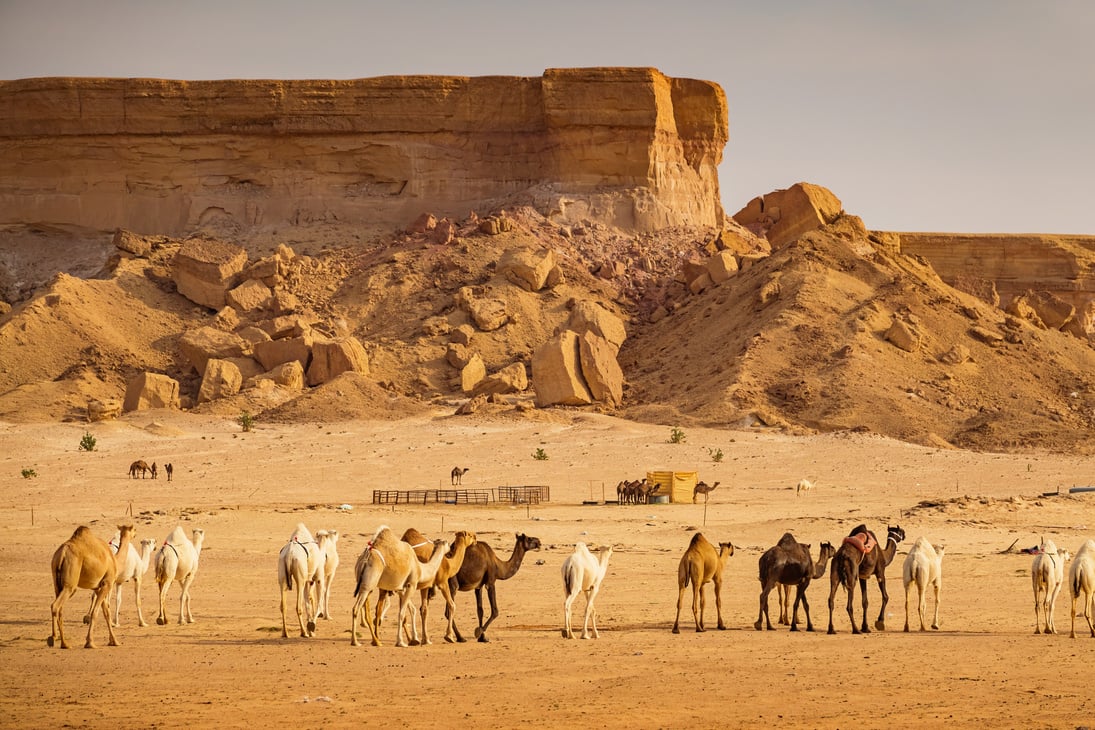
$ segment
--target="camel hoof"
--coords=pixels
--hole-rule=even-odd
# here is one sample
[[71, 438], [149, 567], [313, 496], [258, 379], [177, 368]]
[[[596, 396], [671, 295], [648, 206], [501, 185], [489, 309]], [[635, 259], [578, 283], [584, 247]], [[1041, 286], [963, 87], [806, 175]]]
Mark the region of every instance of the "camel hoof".
[[52, 648], [55, 644], [55, 640], [53, 636], [51, 636], [47, 638], [47, 646]]
[[90, 617], [89, 615], [85, 615], [82, 620], [83, 624], [88, 625], [86, 624], [90, 624]]
[[672, 633], [674, 634], [678, 634], [680, 633], [679, 628], [680, 627], [674, 626], [672, 629]]
[[162, 617], [158, 617], [157, 620], [157, 625], [163, 626], [167, 624], [167, 620]]
[[796, 625], [791, 625], [789, 630], [792, 632], [798, 632], [799, 630]]
[[875, 626], [876, 629], [880, 631], [884, 631], [885, 629], [885, 625], [884, 621], [879, 620], [881, 621], [876, 621]]
[[722, 624], [718, 624], [717, 628], [719, 631], [723, 631], [726, 630], [726, 626]]
[[569, 633], [564, 629], [562, 629], [561, 632], [563, 638], [573, 638], [571, 634], [567, 634]]
[[833, 627], [830, 627], [827, 631], [828, 636], [829, 635], [834, 635], [837, 633]]
[[754, 626], [755, 630], [760, 631], [762, 630], [762, 622], [759, 620], [754, 623]]
[[480, 643], [489, 643], [489, 640], [485, 634], [480, 634], [477, 640]]
[[931, 628], [933, 630], [938, 631], [940, 627], [937, 625], [932, 625]]
[[[420, 640], [416, 639], [412, 639], [409, 643], [409, 646], [420, 646], [421, 644]], [[408, 645], [408, 644], [405, 644], [405, 646]]]
[[309, 621], [306, 628], [310, 636], [316, 629], [316, 625], [314, 621]]
[[482, 628], [477, 627], [474, 632], [474, 635], [477, 639], [480, 638], [483, 632]]

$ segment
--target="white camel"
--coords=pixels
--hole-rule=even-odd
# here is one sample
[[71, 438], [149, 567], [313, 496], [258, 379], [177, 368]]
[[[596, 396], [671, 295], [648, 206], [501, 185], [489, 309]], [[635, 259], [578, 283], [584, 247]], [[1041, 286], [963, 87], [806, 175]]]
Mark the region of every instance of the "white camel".
[[579, 594], [584, 594], [586, 599], [584, 623], [580, 639], [599, 638], [594, 601], [605, 577], [612, 552], [611, 546], [602, 547], [595, 557], [584, 542], [578, 542], [570, 556], [566, 558], [561, 568], [564, 590], [564, 626], [562, 633], [564, 638], [573, 639], [571, 617], [573, 604]]
[[1076, 603], [1082, 591], [1084, 596], [1083, 605], [1083, 615], [1087, 621], [1092, 638], [1095, 638], [1095, 624], [1093, 624], [1093, 608], [1095, 608], [1095, 540], [1088, 539], [1080, 547], [1070, 568], [1069, 581], [1071, 600], [1072, 627], [1070, 637], [1075, 638]]
[[164, 625], [168, 623], [165, 604], [168, 591], [172, 581], [178, 581], [181, 587], [179, 619], [179, 624], [194, 622], [190, 604], [190, 588], [197, 572], [204, 536], [204, 530], [196, 528], [192, 531], [193, 539], [187, 537], [181, 526], [176, 526], [155, 556], [155, 574], [159, 589], [159, 610], [157, 625]]
[[[433, 587], [439, 570], [451, 547], [450, 543], [438, 539], [434, 544], [430, 559], [425, 563], [421, 563], [419, 567], [419, 578], [415, 590], [423, 594]], [[427, 603], [422, 598], [419, 612], [415, 611], [412, 604], [404, 620], [410, 623], [408, 638], [410, 646], [417, 646], [423, 643], [418, 631], [417, 617]], [[423, 618], [423, 636], [425, 633], [425, 626]], [[409, 630], [404, 625], [404, 631]], [[386, 594], [383, 599], [387, 602]]]
[[[151, 559], [156, 543], [155, 539], [142, 539], [139, 552], [131, 543], [128, 547], [126, 560], [119, 565], [116, 581], [113, 591], [113, 597], [115, 605], [113, 616], [115, 626], [120, 626], [119, 620], [122, 601], [122, 593], [123, 585], [130, 581], [134, 581], [134, 592], [139, 626], [144, 627], [149, 625], [143, 617], [141, 598], [141, 590], [143, 579], [151, 564]], [[116, 549], [121, 535], [116, 534], [110, 544], [112, 549]]]
[[814, 483], [807, 479], [803, 479], [796, 485], [796, 495], [810, 492], [814, 487]]
[[356, 578], [351, 623], [351, 646], [358, 646], [357, 626], [363, 611], [375, 646], [381, 646], [377, 630], [383, 601], [378, 599], [376, 616], [371, 616], [368, 598], [373, 591], [386, 591], [397, 594], [399, 598], [399, 607], [396, 622], [397, 633], [396, 646], [406, 646], [402, 628], [411, 590], [418, 585], [421, 565], [412, 546], [396, 537], [387, 525], [379, 528], [356, 561], [355, 570]]
[[338, 530], [321, 530], [316, 533], [317, 541], [325, 556], [324, 581], [318, 616], [328, 620], [331, 618], [329, 604], [329, 598], [334, 576], [340, 562], [340, 558], [337, 549], [339, 534]]
[[905, 632], [909, 632], [909, 614], [911, 589], [915, 583], [918, 596], [917, 609], [920, 621], [920, 630], [925, 632], [926, 594], [926, 590], [929, 585], [933, 586], [935, 606], [931, 629], [939, 630], [940, 595], [941, 591], [942, 563], [945, 548], [941, 546], [934, 548], [927, 539], [919, 537], [910, 550], [903, 564], [903, 580], [905, 591]]
[[1039, 552], [1034, 558], [1031, 571], [1036, 617], [1035, 634], [1043, 633], [1041, 620], [1044, 619], [1044, 634], [1056, 634], [1054, 622], [1055, 602], [1063, 584], [1064, 576], [1064, 567], [1070, 557], [1068, 551], [1058, 551], [1054, 543], [1043, 539]]
[[280, 605], [283, 628], [282, 637], [287, 638], [286, 603], [286, 592], [296, 589], [296, 612], [302, 638], [313, 636], [316, 627], [315, 616], [320, 606], [324, 590], [326, 554], [303, 523], [298, 523], [285, 546], [280, 550], [278, 561], [278, 579], [280, 591]]

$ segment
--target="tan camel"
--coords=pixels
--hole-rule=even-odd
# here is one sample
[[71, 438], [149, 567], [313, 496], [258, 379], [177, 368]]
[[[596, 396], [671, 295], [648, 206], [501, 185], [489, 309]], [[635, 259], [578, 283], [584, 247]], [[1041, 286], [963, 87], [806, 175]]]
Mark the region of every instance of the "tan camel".
[[[893, 560], [899, 543], [905, 539], [905, 531], [899, 526], [889, 526], [887, 533], [887, 541], [884, 547], [879, 546], [873, 532], [866, 529], [865, 525], [858, 525], [844, 540], [834, 556], [830, 573], [830, 594], [828, 599], [829, 617], [828, 635], [836, 633], [833, 623], [833, 612], [835, 596], [838, 586], [843, 586], [847, 592], [847, 609], [853, 634], [870, 633], [867, 623], [868, 596], [867, 591], [867, 579], [873, 575], [877, 580], [882, 596], [882, 605], [874, 628], [885, 631], [885, 611], [889, 598], [886, 586], [885, 569]], [[858, 578], [862, 597], [863, 614], [861, 627], [857, 628], [853, 613], [854, 586]]]
[[[422, 602], [424, 606], [426, 595], [434, 582], [441, 565], [450, 549], [450, 543], [442, 540], [437, 540], [432, 544], [433, 548], [430, 560], [420, 565], [420, 574], [416, 588], [422, 595]], [[417, 623], [417, 616], [412, 603], [405, 615], [402, 629], [406, 634], [406, 639], [411, 646], [416, 646], [422, 643], [419, 637]], [[410, 627], [406, 626], [409, 621]]]
[[703, 615], [705, 608], [705, 599], [702, 589], [706, 583], [712, 582], [716, 601], [717, 617], [717, 629], [726, 630], [721, 613], [721, 596], [722, 574], [727, 558], [734, 554], [734, 545], [729, 542], [720, 542], [717, 548], [698, 531], [693, 537], [680, 562], [678, 572], [678, 580], [679, 588], [676, 617], [672, 631], [675, 634], [679, 633], [679, 617], [685, 591], [691, 583], [693, 591], [692, 609], [697, 632], [704, 632]]
[[399, 596], [399, 609], [396, 622], [397, 631], [396, 646], [406, 646], [402, 630], [404, 615], [409, 603], [410, 592], [418, 584], [421, 566], [412, 547], [394, 536], [387, 525], [380, 527], [357, 560], [355, 567], [356, 581], [351, 621], [351, 646], [359, 646], [357, 630], [363, 610], [372, 639], [373, 646], [380, 646], [378, 630], [382, 601], [378, 599], [375, 618], [370, 612], [368, 597], [374, 591], [388, 591]]
[[194, 619], [190, 606], [190, 588], [198, 568], [201, 551], [204, 539], [204, 530], [195, 528], [192, 532], [193, 539], [187, 537], [181, 526], [176, 526], [155, 556], [155, 573], [159, 591], [159, 613], [157, 619], [157, 625], [167, 625], [166, 598], [172, 581], [178, 581], [181, 585], [179, 624], [192, 623]]
[[145, 475], [150, 469], [147, 463], [141, 459], [132, 463], [129, 468], [129, 474], [132, 478], [136, 478], [137, 473], [139, 472], [142, 479], [145, 478]]
[[[121, 534], [117, 532], [108, 544], [115, 552], [115, 560], [117, 569], [116, 582], [111, 594], [113, 602], [113, 626], [120, 627], [120, 614], [122, 603], [122, 589], [124, 584], [130, 581], [134, 581], [134, 591], [139, 627], [149, 626], [143, 617], [141, 597], [141, 589], [144, 576], [151, 566], [151, 558], [157, 542], [153, 539], [141, 539], [139, 551], [131, 541], [126, 552], [119, 550]], [[90, 613], [85, 621], [89, 620]]]
[[[63, 629], [63, 609], [66, 602], [80, 588], [92, 590], [94, 595], [85, 648], [95, 648], [92, 635], [96, 610], [101, 606], [108, 631], [110, 647], [119, 645], [113, 630], [108, 595], [116, 583], [117, 567], [115, 556], [106, 542], [94, 536], [88, 526], [80, 526], [74, 531], [73, 535], [56, 550], [50, 562], [56, 597], [51, 604], [51, 635], [46, 643], [51, 647], [58, 643], [63, 650], [68, 648]], [[128, 548], [135, 532], [134, 525], [119, 525], [120, 546], [128, 555]]]
[[[405, 530], [400, 540], [411, 546], [420, 563], [424, 564], [429, 562], [435, 551], [435, 541], [430, 540], [413, 527]], [[380, 590], [379, 617], [378, 631], [386, 618], [390, 601], [390, 593]], [[361, 626], [367, 626], [365, 614], [361, 618]]]
[[703, 494], [705, 497], [705, 503], [709, 498], [709, 494], [716, 489], [722, 483], [717, 481], [712, 485], [708, 486], [704, 481], [698, 481], [694, 488], [693, 495], [693, 503], [697, 503], [697, 498], [699, 494]]
[[449, 609], [456, 607], [448, 582], [458, 572], [464, 561], [467, 548], [476, 543], [477, 539], [475, 533], [467, 531], [457, 531], [451, 549], [445, 556], [430, 585], [421, 589], [421, 603], [420, 610], [422, 622], [422, 642], [427, 645], [433, 642], [428, 638], [427, 625], [427, 618], [430, 601], [435, 590], [440, 592], [445, 602], [448, 623], [444, 639], [451, 643], [454, 639], [453, 627], [454, 611]]
[[157, 479], [158, 474], [158, 470], [156, 462], [153, 462], [149, 468], [150, 473], [153, 480]]
[[165, 463], [165, 471], [167, 475], [167, 481], [172, 481], [173, 475], [173, 467], [172, 463]]
[[[510, 579], [518, 572], [527, 551], [540, 549], [541, 545], [539, 538], [517, 533], [514, 549], [507, 561], [501, 561], [487, 543], [477, 542], [466, 549], [464, 561], [457, 573], [450, 579], [449, 589], [454, 598], [457, 591], [475, 591], [478, 623], [475, 635], [479, 642], [489, 642], [485, 631], [497, 617], [496, 586], [497, 581]], [[465, 641], [455, 623], [455, 601], [446, 610], [446, 616], [450, 621], [457, 642]], [[486, 589], [491, 610], [490, 618], [483, 623], [482, 590]]]
[[761, 630], [763, 625], [769, 630], [774, 630], [769, 617], [768, 599], [773, 586], [787, 586], [786, 597], [790, 595], [790, 586], [797, 587], [793, 611], [788, 611], [783, 598], [779, 599], [781, 612], [789, 613], [790, 631], [797, 631], [797, 614], [800, 603], [804, 606], [807, 623], [806, 631], [813, 631], [806, 590], [812, 580], [821, 578], [827, 569], [829, 561], [837, 551], [828, 541], [821, 544], [818, 560], [814, 562], [810, 554], [810, 544], [799, 544], [791, 533], [785, 533], [777, 544], [762, 555], [758, 563], [759, 577], [762, 587], [760, 598], [760, 612], [754, 626], [756, 630]]

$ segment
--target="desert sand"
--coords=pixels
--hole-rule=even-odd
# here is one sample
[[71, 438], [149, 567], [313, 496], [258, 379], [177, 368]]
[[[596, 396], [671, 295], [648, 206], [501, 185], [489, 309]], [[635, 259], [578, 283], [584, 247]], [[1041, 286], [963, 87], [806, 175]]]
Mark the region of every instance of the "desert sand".
[[[1057, 455], [1011, 455], [928, 448], [861, 433], [794, 436], [776, 431], [687, 428], [685, 443], [669, 443], [670, 428], [566, 411], [545, 412], [540, 419], [455, 415], [438, 410], [405, 420], [298, 424], [262, 423], [247, 433], [231, 418], [153, 410], [93, 424], [0, 424], [0, 647], [0, 714], [6, 727], [142, 727], [253, 726], [276, 721], [328, 726], [460, 727], [941, 727], [1078, 727], [1095, 717], [1089, 674], [1095, 645], [1081, 616], [1072, 641], [1067, 587], [1057, 602], [1056, 635], [1035, 635], [1029, 555], [1004, 550], [1032, 546], [1044, 537], [1073, 552], [1095, 531], [1092, 493], [1068, 495], [1070, 486], [1091, 484], [1091, 460]], [[498, 585], [499, 617], [488, 631], [489, 643], [444, 644], [443, 610], [436, 601], [429, 616], [433, 645], [397, 649], [392, 619], [382, 629], [383, 646], [349, 646], [354, 560], [380, 524], [442, 538], [467, 528], [508, 558], [517, 532], [539, 537], [544, 548], [527, 556], [516, 576]], [[132, 584], [125, 585], [118, 647], [108, 647], [101, 617], [94, 630], [99, 649], [82, 649], [89, 592], [80, 590], [64, 612], [71, 649], [48, 648], [51, 553], [82, 523], [106, 540], [127, 521], [137, 524], [137, 536], [162, 541], [175, 526], [205, 529], [205, 545], [192, 593], [193, 624], [178, 625], [178, 585], [167, 597], [168, 626], [156, 626], [157, 596], [153, 574], [146, 575], [142, 601], [149, 627], [137, 627]], [[834, 636], [827, 636], [829, 575], [814, 582], [808, 593], [816, 632], [755, 631], [758, 603], [757, 559], [788, 530], [804, 543], [838, 542], [860, 522], [882, 535], [890, 523], [908, 533], [889, 569], [885, 631], [853, 636], [838, 589]], [[276, 557], [297, 523], [340, 531], [341, 565], [333, 583], [331, 621], [321, 621], [315, 638], [281, 638]], [[561, 564], [578, 541], [615, 548], [598, 604], [600, 639], [563, 640]], [[678, 562], [694, 532], [737, 546], [725, 567], [722, 595], [725, 631], [719, 631], [708, 584], [704, 634], [693, 631], [690, 597], [685, 597], [679, 636], [670, 632], [676, 611]], [[465, 488], [547, 484], [552, 500], [541, 504], [372, 506], [372, 489], [446, 487], [452, 466], [467, 466]], [[922, 536], [945, 547], [940, 631], [905, 633], [901, 564], [914, 539]], [[706, 482], [722, 481], [706, 504], [604, 505], [620, 479], [639, 478], [652, 469], [696, 470]], [[175, 464], [175, 481], [128, 478], [128, 464], [135, 459]], [[457, 625], [469, 637], [476, 626], [473, 594], [457, 597]], [[882, 602], [875, 581], [868, 586], [872, 625]], [[816, 482], [812, 493], [797, 496], [794, 486], [803, 477]], [[93, 453], [77, 449], [85, 430], [97, 439]]]

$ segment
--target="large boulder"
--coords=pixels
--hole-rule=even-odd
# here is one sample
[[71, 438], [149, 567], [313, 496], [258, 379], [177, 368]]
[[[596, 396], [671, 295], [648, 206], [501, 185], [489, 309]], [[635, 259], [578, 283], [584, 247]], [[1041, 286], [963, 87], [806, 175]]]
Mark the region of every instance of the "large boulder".
[[733, 276], [738, 272], [739, 268], [737, 259], [734, 253], [728, 250], [723, 250], [715, 254], [708, 260], [707, 267], [707, 272], [711, 280], [715, 284], [720, 284]]
[[536, 406], [543, 407], [554, 405], [590, 405], [594, 399], [582, 374], [579, 347], [579, 335], [572, 331], [567, 330], [560, 333], [537, 349], [532, 358], [532, 382], [535, 392]]
[[777, 248], [796, 240], [805, 233], [822, 227], [836, 220], [842, 212], [842, 203], [832, 192], [823, 187], [807, 183], [798, 183], [787, 189], [775, 191], [754, 199], [733, 216], [734, 220], [754, 233], [765, 236], [772, 247]]
[[270, 307], [272, 300], [272, 290], [260, 280], [252, 278], [227, 292], [226, 297], [227, 304], [239, 312], [250, 313], [260, 311]]
[[486, 376], [486, 369], [484, 361], [479, 353], [475, 353], [469, 359], [467, 363], [461, 370], [461, 388], [463, 392], [470, 393], [474, 391], [476, 387]]
[[282, 339], [278, 339], [257, 343], [253, 346], [255, 359], [268, 371], [279, 365], [296, 359], [306, 371], [311, 361], [313, 339], [310, 333], [302, 336]]
[[307, 381], [310, 386], [316, 386], [327, 382], [345, 372], [352, 371], [365, 375], [369, 373], [368, 353], [357, 339], [351, 336], [330, 340], [322, 339], [314, 341], [312, 345], [312, 360], [307, 371]]
[[245, 387], [250, 388], [255, 387], [259, 388], [277, 386], [290, 391], [302, 391], [305, 384], [305, 372], [299, 361], [293, 360], [275, 367], [268, 372], [254, 376], [246, 381]]
[[482, 331], [493, 331], [499, 329], [509, 321], [509, 315], [506, 304], [503, 300], [495, 298], [470, 298], [465, 301], [465, 308], [478, 329]]
[[580, 336], [579, 347], [580, 362], [582, 373], [595, 400], [615, 406], [622, 402], [624, 377], [617, 360], [618, 349], [605, 339], [591, 332], [586, 332]]
[[226, 305], [226, 292], [234, 287], [247, 261], [247, 251], [238, 245], [207, 239], [193, 238], [184, 241], [175, 257], [173, 276], [178, 292], [195, 303], [217, 310]]
[[900, 349], [911, 353], [919, 350], [921, 343], [921, 337], [918, 331], [910, 324], [902, 320], [895, 319], [884, 335], [884, 339]]
[[525, 365], [521, 362], [515, 362], [484, 378], [472, 389], [472, 395], [497, 395], [521, 392], [528, 388], [528, 380]]
[[179, 346], [184, 356], [198, 374], [204, 374], [207, 361], [212, 358], [223, 359], [242, 357], [248, 353], [249, 347], [247, 343], [236, 334], [206, 326], [185, 333], [179, 340]]
[[198, 404], [234, 395], [239, 392], [243, 381], [240, 371], [237, 366], [228, 360], [210, 359], [207, 363], [197, 398]]
[[1043, 290], [1032, 290], [1025, 293], [1025, 297], [1028, 303], [1047, 328], [1058, 330], [1062, 328], [1073, 319], [1076, 313], [1076, 307], [1051, 292]]
[[621, 347], [627, 336], [625, 324], [621, 318], [595, 302], [587, 300], [576, 302], [570, 313], [567, 323], [565, 328], [580, 334], [588, 331], [600, 336], [617, 348]]
[[135, 256], [144, 258], [148, 257], [152, 249], [151, 241], [132, 232], [122, 229], [116, 229], [113, 239], [113, 245], [119, 249], [132, 254]]
[[180, 408], [180, 387], [178, 381], [164, 374], [148, 372], [144, 372], [134, 377], [128, 382], [122, 409], [127, 412], [154, 408]]
[[[557, 268], [557, 259], [554, 250], [545, 247], [537, 249], [517, 246], [504, 252], [497, 265], [497, 272], [513, 283], [529, 291], [539, 291], [547, 285], [553, 269]], [[561, 278], [556, 274], [555, 279]]]

